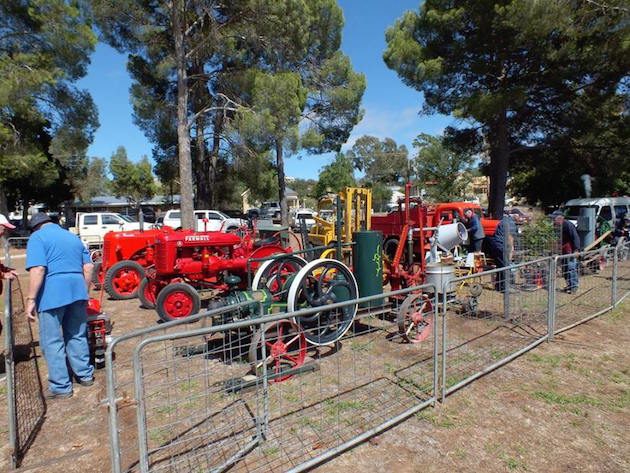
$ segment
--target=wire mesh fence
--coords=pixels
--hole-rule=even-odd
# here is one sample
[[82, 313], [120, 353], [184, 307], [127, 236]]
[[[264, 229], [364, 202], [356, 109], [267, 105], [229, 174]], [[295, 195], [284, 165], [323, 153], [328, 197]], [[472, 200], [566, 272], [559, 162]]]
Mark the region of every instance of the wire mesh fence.
[[530, 349], [546, 339], [549, 325], [549, 292], [551, 281], [548, 275], [552, 258], [547, 258], [526, 263], [457, 278], [445, 285], [442, 295], [442, 328], [443, 358], [441, 382], [443, 397], [475, 379], [487, 371], [505, 363], [524, 350]]
[[573, 255], [563, 255], [556, 258], [556, 290], [554, 296], [554, 318], [555, 332], [561, 331], [607, 310], [613, 306], [613, 273], [617, 273], [618, 278], [619, 263], [615, 256], [616, 251], [614, 247], [607, 246], [598, 250], [594, 250]]
[[[242, 312], [242, 320], [228, 324], [148, 338], [136, 346], [133, 369], [137, 404], [133, 402], [137, 431], [136, 439], [120, 432], [120, 444], [134, 445], [138, 449], [121, 458], [122, 471], [225, 471], [284, 471], [308, 465], [349, 446], [395, 419], [411, 415], [435, 401], [437, 332], [433, 330], [437, 304], [427, 295], [436, 293], [427, 287], [409, 289], [369, 299], [361, 299], [304, 311], [260, 317]], [[121, 424], [129, 415], [118, 411]], [[357, 309], [362, 302], [378, 303]], [[399, 308], [406, 317], [398, 319]]]
[[[44, 419], [46, 412], [46, 406], [43, 394], [42, 385], [35, 348], [35, 342], [32, 329], [25, 313], [24, 299], [19, 278], [5, 281], [4, 337], [4, 348], [3, 353], [7, 382], [8, 419], [9, 441], [11, 449], [11, 464], [14, 468], [19, 465], [24, 455], [33, 441]], [[5, 261], [7, 265], [11, 265], [11, 253], [13, 249], [10, 241], [16, 239], [8, 239], [5, 245]]]
[[[512, 234], [513, 244], [505, 250], [511, 252], [511, 257], [505, 258], [512, 263], [518, 263], [530, 261], [559, 254], [562, 244], [562, 236], [561, 227], [554, 224], [552, 220], [546, 216], [539, 216], [525, 223], [517, 225], [510, 225], [513, 230]], [[504, 217], [505, 220], [511, 217]]]

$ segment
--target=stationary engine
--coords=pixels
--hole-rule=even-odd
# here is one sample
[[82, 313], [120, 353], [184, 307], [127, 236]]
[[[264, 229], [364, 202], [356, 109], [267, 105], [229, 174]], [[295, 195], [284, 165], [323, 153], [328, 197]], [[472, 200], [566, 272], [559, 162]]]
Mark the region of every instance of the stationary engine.
[[112, 329], [112, 325], [108, 315], [102, 312], [100, 301], [91, 297], [88, 302], [87, 309], [87, 323], [88, 341], [91, 358], [96, 369], [104, 367], [105, 361], [104, 355], [109, 341]]

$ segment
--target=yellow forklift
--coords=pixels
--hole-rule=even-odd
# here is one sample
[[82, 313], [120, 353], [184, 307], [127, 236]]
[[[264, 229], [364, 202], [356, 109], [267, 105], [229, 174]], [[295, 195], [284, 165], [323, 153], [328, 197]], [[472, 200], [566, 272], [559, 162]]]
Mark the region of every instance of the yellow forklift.
[[318, 216], [314, 217], [315, 223], [307, 235], [310, 243], [316, 246], [332, 246], [321, 254], [320, 258], [328, 258], [336, 255], [338, 259], [342, 259], [343, 255], [351, 253], [351, 247], [345, 244], [351, 243], [354, 232], [371, 229], [372, 194], [372, 190], [368, 188], [345, 187], [336, 195], [328, 195], [318, 200]]

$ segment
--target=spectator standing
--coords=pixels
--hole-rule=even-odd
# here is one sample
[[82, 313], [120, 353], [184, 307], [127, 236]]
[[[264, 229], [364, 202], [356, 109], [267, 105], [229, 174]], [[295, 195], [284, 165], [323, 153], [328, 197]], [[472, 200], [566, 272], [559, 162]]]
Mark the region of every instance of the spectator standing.
[[464, 213], [465, 219], [466, 217], [465, 225], [468, 231], [468, 236], [469, 240], [468, 251], [470, 253], [480, 252], [482, 248], [482, 244], [485, 237], [485, 233], [479, 217], [474, 212], [472, 209], [466, 209]]
[[[561, 242], [563, 255], [571, 255], [580, 250], [581, 246], [580, 238], [575, 225], [565, 219], [564, 215], [559, 210], [554, 213], [554, 224], [561, 229]], [[573, 293], [577, 292], [579, 283], [577, 260], [575, 256], [562, 258], [562, 263], [563, 275], [567, 284], [564, 291], [569, 293]]]
[[[13, 279], [17, 277], [17, 272], [12, 268], [7, 267], [0, 263], [0, 295], [3, 291], [3, 279]], [[0, 214], [0, 237], [4, 235], [7, 230], [11, 230], [15, 228], [3, 214]], [[0, 317], [0, 335], [2, 332], [3, 328], [1, 320], [2, 317]], [[0, 376], [1, 379], [4, 376]]]
[[[496, 268], [502, 268], [508, 266], [512, 258], [512, 254], [514, 249], [514, 236], [517, 232], [516, 225], [512, 218], [508, 215], [504, 215], [496, 229], [493, 236], [485, 238], [484, 242], [486, 251], [494, 260]], [[505, 278], [508, 274], [497, 274], [497, 278], [495, 281], [495, 290], [503, 292], [505, 289]]]
[[[76, 236], [51, 221], [50, 217], [43, 213], [38, 213], [32, 217], [29, 225], [32, 233], [27, 246], [26, 268], [30, 274], [26, 313], [29, 318], [35, 320], [39, 313], [40, 342], [47, 363], [49, 388], [46, 397], [50, 399], [71, 397], [73, 393], [71, 374], [75, 376], [81, 385], [90, 386], [94, 381], [87, 337], [87, 321], [86, 306], [88, 298], [88, 290], [93, 266], [86, 248]], [[68, 371], [68, 364], [72, 372]]]
[[[16, 272], [13, 268], [9, 268], [0, 263], [0, 295], [2, 292], [2, 283], [4, 279], [13, 279], [18, 276]], [[0, 237], [4, 235], [7, 230], [11, 230], [15, 229], [15, 226], [11, 224], [4, 214], [0, 214]]]

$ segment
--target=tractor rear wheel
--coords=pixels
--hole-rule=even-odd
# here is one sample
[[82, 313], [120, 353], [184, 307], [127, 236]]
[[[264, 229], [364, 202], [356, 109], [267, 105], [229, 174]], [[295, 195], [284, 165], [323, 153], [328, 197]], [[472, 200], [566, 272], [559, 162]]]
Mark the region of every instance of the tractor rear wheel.
[[156, 283], [147, 277], [144, 277], [141, 281], [138, 290], [138, 297], [140, 301], [142, 308], [150, 309], [154, 309], [158, 292]]
[[188, 317], [199, 312], [200, 308], [200, 297], [197, 291], [191, 285], [184, 283], [171, 283], [164, 287], [159, 293], [156, 300], [156, 309], [159, 316], [163, 321], [167, 322], [177, 320]]
[[135, 261], [128, 260], [124, 260], [116, 263], [106, 272], [104, 280], [104, 286], [105, 290], [112, 299], [117, 300], [121, 300], [132, 299], [137, 297], [138, 288], [141, 281], [145, 276], [145, 271], [143, 267]]

